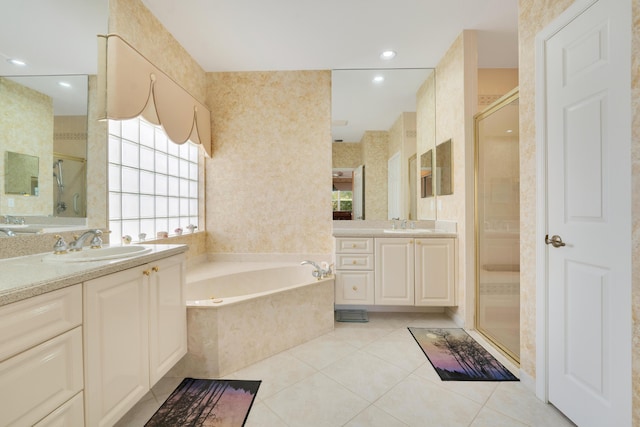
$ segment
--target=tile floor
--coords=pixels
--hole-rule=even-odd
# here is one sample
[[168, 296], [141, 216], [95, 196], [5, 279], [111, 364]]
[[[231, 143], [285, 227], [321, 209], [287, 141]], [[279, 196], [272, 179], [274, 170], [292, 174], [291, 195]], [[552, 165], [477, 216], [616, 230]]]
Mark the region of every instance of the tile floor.
[[[369, 323], [336, 323], [335, 330], [316, 339], [271, 357], [227, 376], [231, 379], [261, 379], [262, 383], [246, 424], [247, 427], [320, 427], [347, 426], [352, 427], [453, 426], [494, 427], [540, 426], [549, 427], [574, 425], [552, 406], [541, 402], [519, 382], [442, 382], [407, 329], [408, 326], [425, 327], [456, 327], [452, 320], [441, 314], [393, 313], [369, 313]], [[164, 377], [116, 426], [143, 426], [183, 378]]]

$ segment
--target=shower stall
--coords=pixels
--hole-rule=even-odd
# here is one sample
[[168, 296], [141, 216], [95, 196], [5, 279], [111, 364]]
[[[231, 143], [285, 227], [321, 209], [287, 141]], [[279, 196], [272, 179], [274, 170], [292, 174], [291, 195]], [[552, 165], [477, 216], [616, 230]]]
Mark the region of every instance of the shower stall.
[[476, 329], [515, 361], [519, 363], [520, 331], [520, 238], [519, 219], [520, 215], [519, 192], [519, 98], [517, 88], [497, 101], [475, 117], [475, 162], [476, 280]]
[[86, 159], [54, 153], [53, 172], [54, 181], [53, 202], [53, 215], [59, 217], [86, 217]]

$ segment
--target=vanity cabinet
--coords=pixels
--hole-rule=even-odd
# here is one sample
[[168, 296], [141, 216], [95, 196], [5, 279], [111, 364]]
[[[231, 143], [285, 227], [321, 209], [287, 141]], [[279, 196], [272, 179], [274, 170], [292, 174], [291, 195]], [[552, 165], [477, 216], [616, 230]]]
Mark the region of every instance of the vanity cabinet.
[[375, 245], [376, 266], [375, 271], [375, 305], [440, 306], [455, 306], [455, 289], [456, 285], [455, 274], [455, 238], [375, 238]]
[[83, 376], [82, 337], [82, 289], [79, 284], [0, 307], [0, 335], [2, 342], [0, 349], [0, 401], [2, 405], [0, 425], [37, 425], [41, 426], [56, 425], [57, 420], [65, 420], [64, 425], [83, 425], [82, 405], [78, 406], [74, 403], [82, 399]]
[[414, 268], [414, 238], [375, 238], [375, 247], [376, 264], [375, 273], [375, 305], [414, 305], [414, 279], [415, 275]]
[[182, 254], [167, 259], [84, 282], [85, 392], [86, 426], [112, 426], [149, 391], [150, 387], [167, 372], [170, 367], [186, 353], [186, 310], [184, 294], [185, 260]]
[[374, 253], [373, 238], [345, 237], [336, 238], [335, 283], [335, 303], [347, 305], [369, 305], [374, 303]]

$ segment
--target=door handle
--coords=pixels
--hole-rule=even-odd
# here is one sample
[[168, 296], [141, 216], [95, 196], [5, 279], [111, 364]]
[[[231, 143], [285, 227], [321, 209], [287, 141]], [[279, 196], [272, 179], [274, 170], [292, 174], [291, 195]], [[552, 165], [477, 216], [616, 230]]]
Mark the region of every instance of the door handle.
[[557, 235], [552, 236], [550, 240], [548, 235], [546, 235], [545, 238], [545, 242], [548, 246], [550, 243], [553, 247], [557, 248], [562, 247], [567, 245], [563, 242], [561, 237]]

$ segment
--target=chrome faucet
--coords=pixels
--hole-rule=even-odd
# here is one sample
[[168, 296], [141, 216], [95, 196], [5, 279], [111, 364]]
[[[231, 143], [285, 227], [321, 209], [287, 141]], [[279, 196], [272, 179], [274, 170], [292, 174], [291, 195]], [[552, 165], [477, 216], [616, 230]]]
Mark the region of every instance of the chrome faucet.
[[308, 260], [306, 260], [301, 262], [301, 265], [305, 265], [308, 264], [314, 266], [314, 270], [311, 275], [319, 280], [328, 276], [332, 274], [332, 270], [331, 265], [330, 265], [325, 268], [312, 261]]
[[15, 234], [11, 229], [5, 228], [0, 228], [0, 232], [2, 232], [6, 234], [6, 235], [10, 237], [14, 237], [15, 235]]
[[408, 220], [404, 219], [401, 222], [401, 227], [402, 229], [406, 229], [407, 221]]
[[98, 248], [102, 247], [102, 241], [101, 237], [103, 233], [100, 229], [96, 229], [85, 231], [81, 236], [74, 236], [75, 240], [68, 244], [68, 251], [81, 251], [83, 248], [85, 240], [91, 236], [93, 236], [89, 246], [92, 248]]

